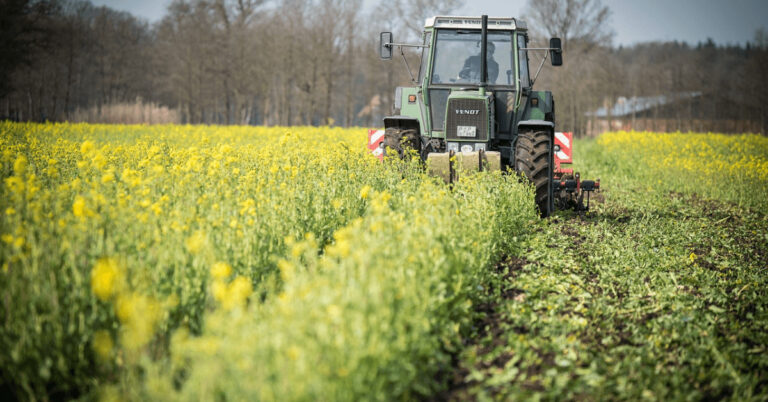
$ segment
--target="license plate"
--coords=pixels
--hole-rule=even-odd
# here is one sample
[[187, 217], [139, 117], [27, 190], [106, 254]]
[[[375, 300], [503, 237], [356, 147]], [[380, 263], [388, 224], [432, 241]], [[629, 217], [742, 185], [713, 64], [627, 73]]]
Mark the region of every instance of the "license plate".
[[476, 127], [474, 126], [457, 126], [457, 136], [460, 137], [475, 137], [476, 135]]

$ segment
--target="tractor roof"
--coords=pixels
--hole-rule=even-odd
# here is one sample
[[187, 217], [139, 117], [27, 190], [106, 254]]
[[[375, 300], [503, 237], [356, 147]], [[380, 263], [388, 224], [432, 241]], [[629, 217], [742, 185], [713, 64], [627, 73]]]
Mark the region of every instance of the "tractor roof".
[[[456, 28], [481, 29], [481, 17], [459, 16], [434, 16], [426, 19], [425, 28]], [[527, 26], [524, 22], [511, 17], [488, 17], [488, 30], [527, 30]]]

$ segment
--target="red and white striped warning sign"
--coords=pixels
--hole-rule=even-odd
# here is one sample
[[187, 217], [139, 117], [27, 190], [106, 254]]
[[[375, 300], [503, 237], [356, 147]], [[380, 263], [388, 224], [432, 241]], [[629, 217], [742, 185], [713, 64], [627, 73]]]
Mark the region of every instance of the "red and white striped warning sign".
[[381, 160], [383, 160], [383, 151], [380, 145], [384, 138], [385, 130], [369, 129], [368, 132], [368, 147], [371, 151], [373, 155], [377, 156]]
[[572, 136], [573, 136], [571, 132], [555, 132], [555, 145], [559, 147], [559, 150], [555, 152], [555, 156], [559, 163], [573, 163], [572, 156]]

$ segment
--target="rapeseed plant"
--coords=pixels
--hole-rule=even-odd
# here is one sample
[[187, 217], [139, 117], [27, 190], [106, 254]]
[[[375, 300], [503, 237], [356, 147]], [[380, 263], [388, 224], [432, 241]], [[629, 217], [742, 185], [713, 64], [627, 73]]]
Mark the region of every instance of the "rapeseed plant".
[[116, 259], [107, 257], [98, 260], [95, 265], [91, 273], [91, 288], [94, 294], [102, 301], [108, 301], [117, 293], [121, 290], [124, 285], [123, 273]]

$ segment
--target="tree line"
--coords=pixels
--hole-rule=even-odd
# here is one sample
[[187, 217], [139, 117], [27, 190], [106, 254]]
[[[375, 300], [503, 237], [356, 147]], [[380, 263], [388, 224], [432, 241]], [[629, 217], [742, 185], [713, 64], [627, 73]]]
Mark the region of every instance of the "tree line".
[[[393, 0], [365, 10], [362, 0], [172, 0], [161, 20], [152, 24], [128, 13], [94, 5], [86, 0], [0, 0], [0, 118], [29, 121], [61, 121], [98, 120], [119, 105], [151, 105], [141, 110], [139, 121], [203, 124], [320, 125], [379, 126], [382, 117], [392, 112], [394, 88], [411, 81], [405, 65], [398, 60], [383, 62], [377, 57], [378, 32], [386, 30], [395, 32], [397, 41], [418, 41], [425, 17], [450, 13], [460, 4], [455, 0]], [[594, 129], [598, 120], [627, 120], [627, 116], [611, 116], [614, 104], [629, 99], [665, 99], [650, 110], [634, 111], [631, 119], [666, 119], [665, 129], [768, 132], [768, 36], [762, 30], [746, 45], [717, 45], [710, 40], [695, 44], [676, 42], [653, 42], [624, 47], [611, 46], [610, 9], [599, 0], [530, 0], [523, 15], [530, 28], [533, 43], [542, 44], [552, 36], [563, 38], [565, 65], [560, 68], [544, 67], [535, 88], [554, 91], [559, 128], [582, 134]], [[419, 54], [405, 51], [413, 75], [418, 72]], [[530, 70], [535, 73], [538, 59], [532, 56]]]

